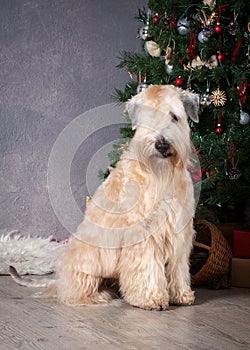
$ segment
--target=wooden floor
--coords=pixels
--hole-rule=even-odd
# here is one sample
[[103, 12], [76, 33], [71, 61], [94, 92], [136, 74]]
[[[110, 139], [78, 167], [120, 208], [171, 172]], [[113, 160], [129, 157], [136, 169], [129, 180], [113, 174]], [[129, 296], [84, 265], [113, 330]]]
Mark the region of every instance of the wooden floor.
[[152, 349], [188, 349], [192, 350], [199, 349], [219, 350], [250, 349], [250, 290], [234, 288], [216, 291], [200, 288], [196, 290], [196, 305], [186, 307], [172, 307], [167, 311], [146, 311], [129, 306], [123, 301], [119, 300], [108, 306], [70, 307], [58, 304], [52, 300], [35, 299], [31, 297], [33, 291], [28, 288], [18, 286], [7, 276], [0, 276], [0, 294], [1, 298], [0, 311], [0, 350], [17, 349], [27, 350], [32, 349], [61, 350], [96, 349], [123, 350], [141, 349], [145, 350]]

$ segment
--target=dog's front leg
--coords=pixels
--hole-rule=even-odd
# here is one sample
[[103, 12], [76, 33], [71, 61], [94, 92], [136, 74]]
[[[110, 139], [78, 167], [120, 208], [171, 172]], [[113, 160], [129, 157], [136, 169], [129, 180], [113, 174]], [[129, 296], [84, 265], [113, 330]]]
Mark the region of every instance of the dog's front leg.
[[164, 261], [161, 254], [158, 254], [158, 249], [151, 237], [147, 241], [125, 249], [123, 253], [122, 264], [120, 267], [119, 275], [120, 285], [120, 290], [125, 300], [130, 304], [137, 307], [148, 310], [164, 310], [168, 308], [169, 304], [169, 298], [167, 288], [167, 283], [165, 273]]

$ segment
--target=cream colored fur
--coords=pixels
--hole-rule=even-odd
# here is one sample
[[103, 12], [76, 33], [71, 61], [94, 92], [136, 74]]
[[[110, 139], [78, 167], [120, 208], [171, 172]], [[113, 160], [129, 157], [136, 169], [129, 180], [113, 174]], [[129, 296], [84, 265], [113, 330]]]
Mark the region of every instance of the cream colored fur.
[[[115, 169], [98, 189], [88, 205], [85, 216], [76, 233], [70, 239], [67, 250], [60, 260], [57, 267], [57, 278], [52, 290], [60, 301], [67, 304], [88, 304], [107, 303], [112, 298], [105, 286], [107, 279], [112, 278], [118, 281], [121, 294], [129, 304], [145, 309], [166, 309], [170, 303], [179, 304], [192, 304], [195, 296], [190, 287], [189, 258], [194, 234], [193, 221], [195, 207], [191, 177], [187, 169], [191, 152], [190, 131], [187, 119], [187, 112], [194, 121], [198, 121], [198, 99], [196, 95], [172, 86], [152, 86], [134, 97], [126, 105], [136, 132], [127, 151], [123, 154]], [[165, 149], [159, 151], [159, 146]]]
[[[84, 220], [70, 240], [68, 249], [59, 263], [57, 270], [57, 294], [60, 301], [69, 304], [83, 304], [104, 303], [110, 300], [110, 295], [102, 287], [106, 278], [118, 279], [120, 291], [126, 301], [132, 305], [145, 309], [166, 309], [170, 303], [179, 304], [192, 304], [195, 296], [190, 287], [189, 258], [194, 232], [193, 227], [194, 203], [192, 182], [187, 168], [191, 150], [189, 130], [186, 111], [197, 120], [197, 96], [171, 86], [151, 86], [128, 102], [128, 110], [136, 132], [129, 147], [107, 179], [97, 190], [88, 206]], [[163, 137], [170, 143], [169, 155], [165, 157], [155, 148], [155, 142]]]

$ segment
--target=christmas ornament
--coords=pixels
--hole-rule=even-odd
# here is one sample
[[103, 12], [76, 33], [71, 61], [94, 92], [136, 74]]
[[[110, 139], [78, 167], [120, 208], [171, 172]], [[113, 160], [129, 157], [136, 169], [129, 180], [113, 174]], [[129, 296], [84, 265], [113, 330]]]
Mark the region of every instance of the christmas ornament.
[[[148, 86], [146, 82], [146, 75], [144, 76], [141, 75], [141, 72], [139, 72], [138, 79], [139, 83], [137, 87], [137, 93], [139, 93], [147, 89], [148, 87]], [[143, 80], [142, 82], [142, 78], [143, 76]]]
[[216, 4], [216, 0], [203, 0], [203, 3], [206, 7], [206, 5], [210, 7], [211, 9], [214, 8], [215, 4]]
[[154, 17], [153, 16], [152, 20], [157, 23], [158, 21], [159, 23], [159, 17], [157, 12]]
[[149, 32], [149, 23], [147, 22], [146, 24], [142, 26], [139, 30], [139, 36], [144, 40], [145, 40], [151, 37], [150, 33]]
[[204, 43], [208, 41], [209, 39], [205, 34], [203, 29], [200, 33], [199, 31], [198, 37], [198, 41], [202, 43]]
[[218, 107], [219, 106], [224, 106], [227, 100], [225, 91], [221, 90], [218, 87], [217, 90], [213, 91], [211, 97], [211, 101], [214, 105], [214, 106]]
[[211, 104], [211, 99], [209, 89], [209, 83], [207, 80], [207, 86], [206, 93], [201, 94], [200, 97], [200, 104], [207, 106]]
[[180, 18], [177, 22], [177, 30], [180, 35], [187, 35], [189, 33], [190, 19], [189, 21], [187, 17], [185, 18]]
[[215, 133], [218, 135], [222, 134], [223, 131], [222, 126], [222, 107], [220, 107], [219, 118], [218, 116], [217, 126], [215, 130]]
[[191, 59], [195, 59], [197, 57], [198, 53], [198, 51], [196, 45], [197, 38], [197, 34], [192, 32], [192, 30], [190, 30], [190, 42], [188, 48], [187, 47], [186, 51], [188, 54], [190, 58]]
[[202, 105], [209, 106], [211, 103], [211, 99], [210, 94], [206, 93], [202, 94], [200, 96], [200, 104]]
[[153, 57], [160, 57], [161, 54], [161, 50], [158, 44], [153, 41], [146, 41], [145, 44], [145, 50]]
[[237, 31], [239, 27], [239, 26], [236, 20], [237, 20], [238, 14], [235, 13], [235, 10], [234, 12], [234, 18], [230, 23], [227, 28], [227, 29], [229, 33], [230, 34], [234, 36], [235, 34], [236, 36]]
[[165, 64], [165, 68], [166, 72], [169, 76], [173, 75], [173, 65], [171, 64]]
[[216, 129], [215, 128], [215, 133], [218, 135], [222, 134], [223, 130], [220, 123], [218, 123]]
[[182, 86], [184, 82], [183, 80], [180, 76], [176, 78], [175, 81], [176, 85], [179, 87], [181, 87]]
[[217, 34], [223, 33], [222, 32], [222, 28], [218, 22], [217, 24], [214, 28], [214, 32]]
[[199, 68], [199, 69], [205, 66], [206, 67], [211, 69], [218, 66], [217, 56], [213, 55], [206, 61], [202, 61], [200, 57], [198, 56], [194, 59], [192, 60], [191, 65], [192, 68]]
[[235, 168], [230, 168], [232, 169], [228, 170], [228, 176], [230, 180], [237, 180], [239, 179], [241, 175], [241, 171], [239, 169]]
[[243, 111], [244, 110], [240, 110], [240, 118], [239, 122], [241, 125], [245, 125], [249, 123], [250, 119], [250, 117], [248, 113]]
[[206, 25], [205, 25], [203, 29], [204, 35], [208, 38], [210, 38], [214, 33], [214, 26], [210, 24]]
[[219, 52], [217, 56], [217, 57], [219, 61], [223, 61], [225, 57], [222, 53]]

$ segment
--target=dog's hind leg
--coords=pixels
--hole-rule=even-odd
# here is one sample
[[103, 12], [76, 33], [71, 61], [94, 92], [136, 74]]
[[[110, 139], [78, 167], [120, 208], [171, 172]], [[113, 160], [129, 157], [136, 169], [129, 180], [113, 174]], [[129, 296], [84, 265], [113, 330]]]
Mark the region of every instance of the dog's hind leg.
[[130, 304], [137, 307], [148, 310], [164, 310], [168, 308], [169, 304], [169, 298], [167, 288], [164, 264], [163, 259], [161, 259], [156, 248], [151, 244], [137, 244], [139, 245], [127, 249], [122, 260], [123, 265], [119, 272], [120, 290], [125, 300]]
[[58, 278], [57, 291], [58, 300], [64, 304], [79, 305], [97, 304], [102, 303], [107, 303], [112, 300], [111, 294], [106, 291], [102, 289], [103, 278], [96, 277], [74, 269], [67, 266], [63, 271], [63, 274], [59, 274]]

